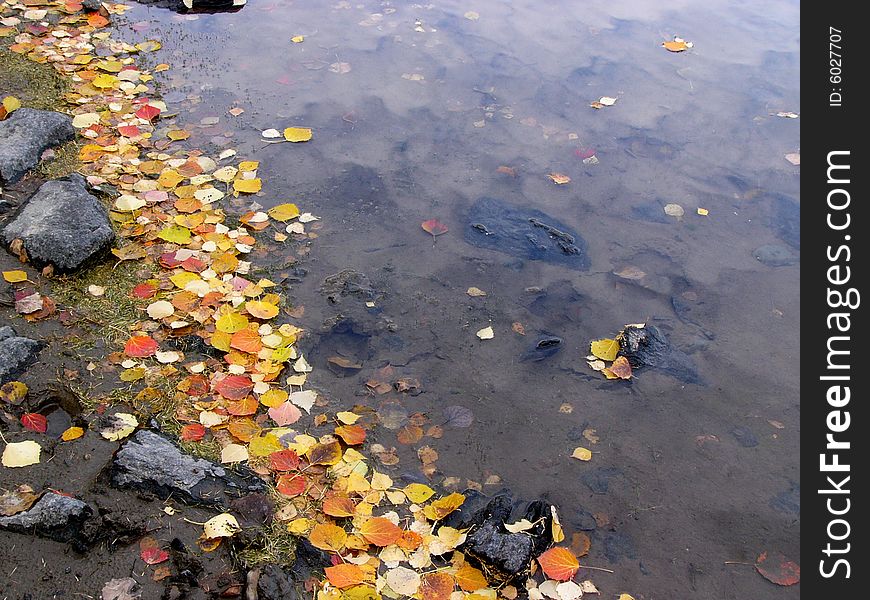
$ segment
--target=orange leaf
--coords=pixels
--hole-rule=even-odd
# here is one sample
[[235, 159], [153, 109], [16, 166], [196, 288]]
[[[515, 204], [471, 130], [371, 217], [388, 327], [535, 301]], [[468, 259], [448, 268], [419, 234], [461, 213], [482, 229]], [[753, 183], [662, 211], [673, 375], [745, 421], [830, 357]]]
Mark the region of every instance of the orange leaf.
[[757, 559], [755, 565], [758, 572], [764, 577], [775, 584], [783, 586], [789, 586], [798, 583], [800, 579], [800, 567], [795, 563], [778, 552], [769, 553], [765, 551], [760, 554]]
[[142, 358], [151, 356], [155, 354], [158, 348], [157, 342], [148, 336], [133, 336], [126, 342], [124, 351], [127, 356]]
[[337, 553], [341, 551], [345, 544], [347, 539], [347, 534], [342, 528], [331, 524], [318, 524], [311, 531], [308, 538], [312, 545], [322, 550], [332, 551]]
[[233, 419], [228, 425], [228, 429], [231, 435], [240, 441], [245, 443], [249, 442], [260, 433], [261, 429], [259, 425], [250, 418]]
[[359, 584], [364, 580], [365, 576], [364, 572], [359, 566], [349, 563], [345, 563], [325, 568], [324, 572], [327, 578], [332, 585], [340, 589], [351, 587]]
[[465, 499], [464, 495], [457, 493], [453, 493], [447, 496], [434, 501], [429, 505], [424, 508], [424, 515], [431, 520], [436, 521], [444, 518], [462, 505]]
[[402, 532], [402, 536], [395, 543], [402, 549], [411, 551], [415, 550], [421, 546], [423, 542], [422, 536], [414, 531], [407, 530]]
[[488, 586], [488, 581], [482, 572], [468, 564], [465, 564], [455, 572], [455, 580], [462, 590], [468, 592], [473, 592]]
[[537, 560], [543, 571], [549, 578], [560, 581], [567, 581], [571, 579], [579, 568], [579, 562], [572, 552], [566, 548], [562, 547], [553, 547], [542, 554]]
[[630, 379], [632, 376], [632, 369], [628, 359], [624, 356], [618, 356], [615, 360], [609, 368], [609, 369], [613, 374], [622, 379]]
[[200, 441], [204, 436], [206, 432], [205, 427], [197, 422], [193, 424], [189, 424], [184, 426], [181, 431], [180, 438], [185, 441]]
[[230, 343], [230, 347], [241, 351], [254, 354], [259, 352], [263, 346], [260, 336], [257, 332], [247, 328], [236, 332], [232, 336]]
[[215, 389], [219, 394], [225, 398], [232, 400], [240, 400], [245, 398], [253, 389], [253, 383], [249, 377], [241, 375], [228, 375], [216, 384]]
[[246, 416], [255, 414], [259, 405], [258, 401], [254, 398], [249, 396], [239, 401], [228, 403], [226, 408], [228, 413], [235, 416]]
[[345, 496], [334, 495], [325, 500], [322, 506], [322, 509], [325, 514], [335, 517], [353, 517], [355, 514], [355, 505], [351, 499]]
[[335, 432], [346, 444], [350, 446], [362, 444], [366, 438], [366, 431], [360, 425], [345, 425], [343, 426], [336, 427]]
[[375, 517], [366, 521], [359, 529], [360, 534], [369, 542], [377, 546], [384, 547], [396, 542], [402, 534], [402, 530], [397, 526], [387, 519], [382, 517]]
[[400, 429], [397, 434], [397, 440], [399, 443], [407, 445], [414, 444], [419, 441], [423, 437], [424, 431], [421, 427], [409, 424]]
[[318, 444], [309, 449], [308, 453], [309, 462], [313, 465], [322, 465], [329, 466], [334, 465], [341, 461], [342, 453], [340, 444], [336, 441], [332, 441], [324, 444]]
[[442, 572], [432, 572], [423, 575], [420, 590], [423, 600], [448, 600], [454, 589], [455, 583], [453, 578], [450, 574]]

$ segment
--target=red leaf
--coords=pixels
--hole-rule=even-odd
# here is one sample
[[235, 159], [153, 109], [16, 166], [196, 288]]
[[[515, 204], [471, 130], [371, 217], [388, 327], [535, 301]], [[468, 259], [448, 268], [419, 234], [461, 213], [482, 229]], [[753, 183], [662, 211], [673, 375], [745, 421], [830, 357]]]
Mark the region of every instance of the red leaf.
[[132, 295], [137, 298], [143, 299], [147, 299], [151, 298], [155, 295], [158, 290], [157, 286], [154, 283], [141, 283], [135, 286], [132, 291]]
[[279, 426], [283, 426], [295, 423], [302, 417], [301, 412], [296, 406], [289, 402], [285, 402], [278, 406], [269, 408], [268, 412], [271, 419]]
[[182, 429], [180, 436], [183, 441], [199, 441], [204, 437], [206, 430], [204, 426], [197, 423], [185, 425]]
[[135, 112], [135, 116], [142, 119], [150, 121], [160, 114], [161, 110], [151, 105], [145, 105], [139, 109]]
[[788, 586], [796, 584], [800, 581], [800, 566], [788, 559], [779, 552], [774, 552], [769, 554], [766, 551], [761, 553], [758, 557], [755, 564], [757, 570], [763, 577], [776, 584], [782, 586]]
[[300, 459], [298, 455], [294, 450], [286, 449], [270, 454], [271, 469], [277, 471], [289, 471], [297, 469], [300, 464]]
[[145, 563], [151, 565], [155, 565], [164, 562], [169, 559], [169, 553], [165, 550], [156, 547], [152, 547], [141, 550], [140, 556]]
[[40, 433], [45, 433], [47, 429], [47, 420], [45, 416], [37, 413], [26, 413], [21, 418], [21, 422], [22, 426], [29, 430]]
[[137, 126], [133, 125], [126, 125], [124, 126], [120, 126], [116, 129], [122, 136], [129, 137], [136, 137], [141, 133]]
[[299, 475], [291, 475], [287, 474], [279, 477], [276, 487], [280, 494], [290, 497], [294, 497], [302, 494], [305, 490], [307, 482], [303, 476]]
[[155, 354], [158, 348], [157, 342], [148, 336], [133, 336], [126, 342], [124, 353], [131, 357], [137, 357], [142, 358], [151, 356]]
[[572, 552], [566, 548], [562, 547], [552, 547], [537, 558], [537, 559], [543, 571], [549, 578], [560, 581], [566, 581], [571, 580], [579, 567], [579, 562]]
[[421, 226], [425, 231], [429, 233], [434, 237], [444, 234], [448, 231], [448, 227], [436, 219], [431, 219], [423, 222]]
[[249, 377], [241, 375], [228, 375], [218, 382], [215, 387], [215, 391], [225, 398], [232, 400], [242, 400], [253, 390], [253, 383]]

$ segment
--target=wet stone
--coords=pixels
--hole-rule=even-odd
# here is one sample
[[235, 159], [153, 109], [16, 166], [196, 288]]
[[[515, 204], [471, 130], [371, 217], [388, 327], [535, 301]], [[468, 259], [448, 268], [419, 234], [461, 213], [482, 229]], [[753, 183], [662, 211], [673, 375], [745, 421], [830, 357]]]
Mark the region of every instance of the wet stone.
[[67, 115], [58, 112], [24, 108], [15, 111], [6, 119], [0, 122], [0, 182], [9, 183], [15, 182], [39, 163], [41, 155], [46, 149], [54, 147], [74, 138], [75, 134], [71, 118]]
[[2, 240], [7, 246], [17, 239], [21, 239], [30, 259], [38, 265], [51, 264], [60, 272], [75, 271], [91, 258], [108, 248], [114, 239], [114, 233], [106, 210], [100, 201], [87, 191], [84, 178], [77, 174], [73, 174], [66, 178], [45, 182], [2, 232]]
[[583, 531], [593, 531], [597, 529], [597, 523], [592, 513], [582, 508], [578, 508], [572, 515], [571, 522], [572, 526], [578, 530]]
[[588, 270], [590, 263], [585, 240], [577, 233], [560, 221], [538, 210], [516, 207], [494, 198], [482, 197], [470, 207], [466, 215], [465, 240], [473, 246], [494, 250], [525, 260], [538, 260], [578, 270]]
[[228, 471], [219, 465], [184, 453], [168, 439], [152, 431], [140, 430], [121, 446], [114, 458], [110, 473], [112, 485], [121, 488], [131, 488], [152, 493], [163, 499], [171, 497], [190, 503], [227, 507], [231, 499], [253, 492], [262, 491], [264, 487], [261, 481], [254, 476], [244, 477]]
[[545, 336], [538, 340], [520, 356], [520, 361], [538, 362], [550, 357], [557, 353], [561, 350], [563, 342], [561, 338], [554, 336]]
[[742, 426], [735, 426], [730, 432], [740, 445], [747, 448], [758, 446], [759, 442], [755, 435], [748, 427]]
[[635, 327], [626, 327], [619, 336], [620, 346], [619, 354], [627, 358], [633, 369], [648, 367], [656, 368], [686, 383], [702, 384], [703, 383], [691, 358], [682, 351], [672, 346], [665, 334], [656, 326], [646, 326], [641, 328]]
[[25, 337], [18, 336], [11, 326], [2, 326], [0, 330], [0, 385], [10, 381], [35, 359], [42, 346], [41, 342]]
[[775, 510], [786, 513], [800, 514], [800, 484], [793, 483], [790, 488], [776, 495], [770, 500], [769, 505]]
[[78, 536], [78, 532], [82, 524], [93, 512], [86, 502], [71, 497], [47, 491], [29, 510], [10, 516], [0, 517], [0, 528], [6, 529], [10, 531], [43, 537], [63, 542], [71, 541]]
[[599, 467], [586, 472], [581, 476], [581, 480], [593, 493], [601, 495], [605, 494], [609, 491], [610, 480], [614, 478], [622, 475], [622, 471], [615, 467]]
[[798, 202], [784, 195], [775, 195], [773, 199], [772, 208], [772, 226], [776, 235], [787, 244], [798, 250], [800, 249], [800, 206]]
[[262, 567], [257, 583], [258, 600], [300, 600], [310, 598], [310, 593], [306, 593], [304, 582], [313, 576], [320, 578], [326, 567], [332, 566], [332, 562], [327, 554], [312, 546], [308, 540], [300, 537], [296, 549], [296, 558], [292, 567], [284, 567], [272, 564]]
[[753, 251], [753, 257], [763, 264], [773, 267], [778, 267], [791, 265], [798, 262], [798, 258], [790, 250], [778, 245], [764, 245], [757, 248]]
[[633, 540], [626, 534], [619, 532], [609, 532], [603, 536], [601, 541], [603, 553], [608, 560], [612, 563], [616, 563], [624, 558], [631, 559], [637, 559], [637, 554]]
[[350, 297], [364, 301], [371, 301], [374, 297], [374, 291], [368, 277], [364, 274], [351, 269], [347, 269], [326, 278], [320, 288], [320, 292], [333, 304], [340, 304], [344, 298]]

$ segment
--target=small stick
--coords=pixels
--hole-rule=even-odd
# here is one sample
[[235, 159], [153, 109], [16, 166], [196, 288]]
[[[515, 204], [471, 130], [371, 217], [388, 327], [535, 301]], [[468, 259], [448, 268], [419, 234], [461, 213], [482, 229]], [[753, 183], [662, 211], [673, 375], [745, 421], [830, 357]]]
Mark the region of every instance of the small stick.
[[601, 571], [609, 573], [614, 573], [614, 571], [609, 569], [604, 568], [585, 565], [581, 565], [581, 568], [586, 569], [592, 570]]
[[724, 561], [725, 566], [726, 565], [737, 565], [752, 566], [756, 566], [752, 563], [750, 563], [739, 561]]

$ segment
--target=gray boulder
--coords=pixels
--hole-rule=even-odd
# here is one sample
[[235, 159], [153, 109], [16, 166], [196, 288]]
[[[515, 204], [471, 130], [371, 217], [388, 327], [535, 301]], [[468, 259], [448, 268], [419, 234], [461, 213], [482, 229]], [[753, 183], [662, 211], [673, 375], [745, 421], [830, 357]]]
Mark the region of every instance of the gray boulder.
[[35, 358], [42, 346], [40, 342], [25, 337], [17, 336], [11, 326], [0, 327], [0, 386], [10, 380], [26, 366], [31, 360]]
[[41, 155], [46, 149], [57, 146], [74, 138], [75, 134], [71, 118], [63, 113], [26, 108], [22, 108], [13, 112], [6, 120], [0, 121], [0, 181], [8, 183], [15, 182], [39, 163]]
[[93, 512], [88, 504], [75, 498], [47, 491], [31, 508], [26, 511], [10, 516], [0, 517], [0, 528], [20, 533], [33, 534], [55, 540], [65, 542], [70, 541], [76, 537], [80, 526]]
[[89, 259], [109, 246], [114, 239], [114, 233], [105, 208], [96, 197], [88, 193], [84, 178], [76, 173], [65, 178], [45, 182], [2, 232], [2, 239], [7, 245], [17, 238], [21, 239], [30, 259], [38, 264], [52, 264], [58, 271], [67, 272], [79, 268]]
[[245, 478], [209, 461], [186, 454], [168, 439], [152, 431], [140, 430], [121, 446], [116, 454], [111, 467], [111, 483], [118, 488], [131, 488], [151, 493], [163, 498], [173, 497], [188, 503], [220, 506], [227, 507], [232, 498], [265, 489], [263, 483], [253, 475]]

